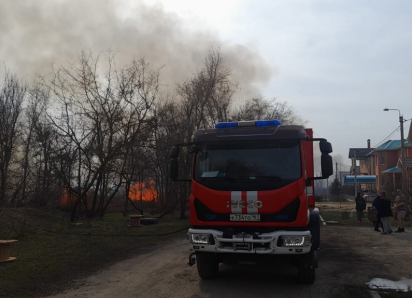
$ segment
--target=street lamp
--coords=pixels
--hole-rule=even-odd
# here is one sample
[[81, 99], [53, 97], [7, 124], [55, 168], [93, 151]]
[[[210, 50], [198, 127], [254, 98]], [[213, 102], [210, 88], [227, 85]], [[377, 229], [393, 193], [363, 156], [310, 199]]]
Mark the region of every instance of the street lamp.
[[406, 186], [407, 182], [406, 181], [405, 162], [404, 145], [404, 141], [403, 118], [399, 109], [392, 109], [386, 108], [382, 111], [387, 111], [394, 110], [398, 111], [399, 115], [400, 128], [401, 138], [401, 159], [402, 179], [402, 187], [403, 193], [407, 193], [406, 190], [407, 190]]

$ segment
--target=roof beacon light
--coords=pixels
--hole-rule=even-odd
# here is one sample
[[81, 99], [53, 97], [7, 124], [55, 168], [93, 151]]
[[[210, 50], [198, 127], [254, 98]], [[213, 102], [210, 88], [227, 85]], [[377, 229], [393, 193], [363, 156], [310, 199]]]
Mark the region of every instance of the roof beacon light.
[[216, 129], [222, 129], [240, 127], [251, 126], [264, 127], [273, 126], [277, 126], [281, 125], [280, 121], [278, 120], [260, 120], [256, 121], [250, 121], [230, 122], [225, 122], [217, 123], [215, 126]]
[[262, 126], [277, 126], [281, 125], [281, 124], [279, 120], [259, 120], [261, 121], [256, 121], [256, 124], [255, 125], [259, 127]]
[[239, 127], [238, 126], [238, 122], [220, 122], [222, 123], [217, 123], [215, 126], [216, 129], [229, 128]]

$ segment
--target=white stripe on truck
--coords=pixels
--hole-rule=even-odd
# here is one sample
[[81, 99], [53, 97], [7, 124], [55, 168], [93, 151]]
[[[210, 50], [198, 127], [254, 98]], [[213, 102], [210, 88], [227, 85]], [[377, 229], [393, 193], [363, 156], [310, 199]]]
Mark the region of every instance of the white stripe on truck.
[[232, 191], [231, 194], [231, 213], [236, 214], [241, 214], [242, 212], [242, 208], [240, 207], [241, 203], [240, 205], [242, 194], [242, 192], [240, 191]]
[[248, 191], [247, 194], [247, 213], [253, 214], [257, 214], [258, 212], [258, 208], [256, 208], [257, 195], [257, 191]]

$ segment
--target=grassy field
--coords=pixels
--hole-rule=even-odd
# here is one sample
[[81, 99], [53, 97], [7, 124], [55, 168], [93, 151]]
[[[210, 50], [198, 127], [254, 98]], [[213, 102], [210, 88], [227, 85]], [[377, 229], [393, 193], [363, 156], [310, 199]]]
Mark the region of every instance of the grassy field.
[[80, 225], [71, 225], [66, 214], [34, 209], [0, 210], [0, 240], [13, 239], [19, 240], [12, 245], [10, 256], [18, 258], [15, 262], [5, 263], [0, 263], [0, 297], [34, 297], [54, 293], [69, 285], [72, 280], [85, 276], [95, 271], [103, 268], [115, 262], [152, 249], [157, 245], [169, 242], [175, 239], [184, 237], [188, 226], [188, 220], [183, 220], [172, 218], [159, 219], [158, 224], [131, 228], [127, 226], [130, 222], [129, 218], [119, 214], [108, 214], [102, 219], [94, 220], [90, 225], [86, 222], [79, 221]]

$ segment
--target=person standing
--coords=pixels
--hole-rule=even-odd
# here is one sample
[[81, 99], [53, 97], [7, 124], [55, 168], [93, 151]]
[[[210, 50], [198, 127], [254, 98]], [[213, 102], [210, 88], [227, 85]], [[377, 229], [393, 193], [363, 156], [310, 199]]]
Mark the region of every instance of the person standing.
[[366, 208], [366, 202], [364, 198], [365, 197], [362, 197], [360, 192], [357, 192], [357, 195], [355, 199], [356, 207], [355, 207], [356, 209], [358, 218], [358, 222], [361, 222], [362, 220], [363, 212]]
[[383, 226], [383, 231], [381, 234], [385, 235], [390, 234], [393, 232], [392, 227], [389, 220], [392, 215], [391, 203], [390, 199], [386, 197], [386, 191], [382, 191], [380, 197], [380, 199], [378, 207], [378, 214], [377, 216], [381, 219]]
[[398, 223], [398, 230], [394, 232], [400, 233], [398, 232], [405, 232], [404, 227], [404, 222], [407, 210], [406, 202], [406, 198], [401, 189], [397, 189], [397, 193], [398, 195], [395, 200], [395, 206], [397, 211]]
[[[381, 198], [379, 195], [375, 197], [372, 202], [372, 207], [377, 213], [379, 207], [380, 199]], [[382, 229], [383, 231], [383, 226], [380, 216], [379, 218], [377, 214], [376, 216], [376, 219], [374, 231], [380, 232], [379, 227], [379, 225]]]

